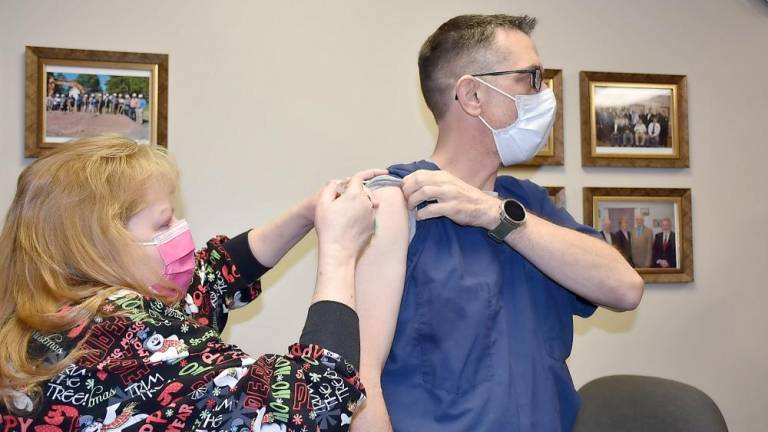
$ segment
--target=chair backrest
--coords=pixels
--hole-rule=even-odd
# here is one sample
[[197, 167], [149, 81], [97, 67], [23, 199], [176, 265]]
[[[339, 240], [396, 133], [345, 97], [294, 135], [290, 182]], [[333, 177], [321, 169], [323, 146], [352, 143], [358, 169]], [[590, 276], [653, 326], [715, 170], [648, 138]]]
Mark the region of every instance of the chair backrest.
[[682, 432], [686, 431], [705, 432], [727, 432], [727, 426], [721, 412], [712, 399], [699, 389], [677, 381], [653, 377], [626, 375], [619, 375], [599, 378], [588, 383], [579, 389], [582, 405], [573, 432]]

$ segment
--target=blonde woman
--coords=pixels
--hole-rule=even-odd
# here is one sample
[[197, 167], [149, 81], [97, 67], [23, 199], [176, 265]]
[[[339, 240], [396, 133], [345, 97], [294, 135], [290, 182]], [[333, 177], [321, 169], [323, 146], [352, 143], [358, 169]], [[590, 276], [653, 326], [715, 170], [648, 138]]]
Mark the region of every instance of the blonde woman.
[[[365, 398], [356, 370], [359, 359], [359, 334], [355, 303], [354, 274], [357, 257], [372, 236], [374, 204], [362, 188], [362, 181], [383, 171], [363, 171], [346, 182], [333, 182], [268, 225], [231, 238], [217, 236], [196, 253], [187, 222], [176, 219], [172, 204], [177, 185], [176, 166], [164, 150], [117, 137], [95, 137], [68, 144], [26, 168], [19, 177], [17, 190], [0, 237], [0, 424], [5, 430], [88, 431], [215, 430], [347, 430], [354, 410]], [[287, 354], [254, 358], [219, 339], [230, 310], [248, 303], [261, 293], [259, 278], [311, 229], [314, 222], [318, 231], [319, 257], [315, 292], [300, 343], [291, 346]]]

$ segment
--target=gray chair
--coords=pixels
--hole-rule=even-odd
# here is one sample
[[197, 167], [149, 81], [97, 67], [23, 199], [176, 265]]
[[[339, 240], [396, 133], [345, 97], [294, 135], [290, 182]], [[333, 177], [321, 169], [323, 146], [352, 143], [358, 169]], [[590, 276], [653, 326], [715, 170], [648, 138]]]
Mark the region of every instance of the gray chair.
[[572, 432], [727, 432], [727, 426], [721, 412], [712, 399], [699, 389], [686, 384], [671, 380], [653, 377], [626, 375], [618, 375], [599, 378], [584, 385], [578, 391], [582, 399], [582, 405]]

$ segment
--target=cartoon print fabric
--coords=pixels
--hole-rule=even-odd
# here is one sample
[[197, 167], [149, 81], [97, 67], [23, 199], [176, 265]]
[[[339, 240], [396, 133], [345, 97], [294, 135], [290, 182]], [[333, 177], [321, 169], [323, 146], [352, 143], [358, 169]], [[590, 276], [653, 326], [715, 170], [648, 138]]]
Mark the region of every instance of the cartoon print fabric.
[[[229, 310], [246, 304], [258, 296], [261, 290], [258, 280], [245, 280], [228, 251], [223, 247], [228, 238], [220, 236], [209, 241], [206, 248], [197, 253], [195, 277], [184, 300], [170, 308], [158, 300], [145, 298], [129, 290], [119, 291], [102, 304], [100, 313], [90, 321], [63, 334], [35, 334], [30, 349], [42, 358], [61, 359], [82, 339], [84, 355], [40, 388], [42, 393], [32, 414], [16, 416], [0, 406], [0, 430], [46, 432], [69, 431], [273, 431], [288, 432], [347, 431], [353, 411], [365, 399], [363, 387], [353, 366], [336, 354], [316, 345], [292, 345], [286, 355], [267, 355], [254, 359], [235, 346], [222, 342], [219, 335], [225, 324]], [[19, 393], [19, 404], [29, 403], [29, 398]]]

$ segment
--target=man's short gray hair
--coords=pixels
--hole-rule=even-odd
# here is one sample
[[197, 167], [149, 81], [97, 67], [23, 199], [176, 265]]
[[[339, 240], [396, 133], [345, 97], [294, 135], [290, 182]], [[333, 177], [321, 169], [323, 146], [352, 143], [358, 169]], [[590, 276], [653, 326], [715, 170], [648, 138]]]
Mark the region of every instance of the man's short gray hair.
[[418, 61], [421, 89], [427, 104], [438, 122], [447, 111], [454, 96], [451, 91], [459, 77], [465, 74], [485, 72], [478, 70], [467, 70], [472, 67], [478, 68], [491, 67], [495, 61], [494, 43], [497, 29], [519, 30], [529, 36], [536, 24], [536, 19], [527, 15], [515, 16], [496, 14], [494, 15], [460, 15], [445, 22], [425, 41], [420, 50]]

